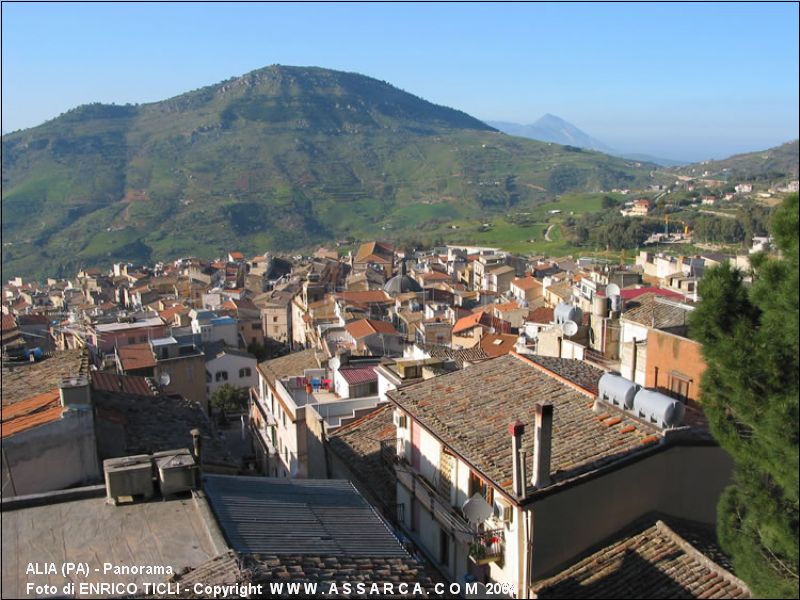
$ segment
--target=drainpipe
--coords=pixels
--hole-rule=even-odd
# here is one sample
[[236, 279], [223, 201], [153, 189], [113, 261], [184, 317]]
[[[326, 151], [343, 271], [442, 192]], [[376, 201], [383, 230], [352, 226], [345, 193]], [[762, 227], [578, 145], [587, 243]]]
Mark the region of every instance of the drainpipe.
[[550, 484], [550, 471], [552, 440], [553, 404], [536, 403], [535, 408], [535, 424], [534, 457], [532, 484], [538, 488], [543, 488]]

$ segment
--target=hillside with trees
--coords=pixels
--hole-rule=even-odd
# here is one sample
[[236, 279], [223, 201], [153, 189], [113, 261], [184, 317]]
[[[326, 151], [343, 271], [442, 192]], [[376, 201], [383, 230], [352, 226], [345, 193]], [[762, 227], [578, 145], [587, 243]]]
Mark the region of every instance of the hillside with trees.
[[37, 127], [3, 136], [3, 272], [33, 276], [72, 274], [75, 268], [119, 260], [150, 261], [192, 254], [216, 257], [232, 247], [247, 252], [292, 250], [339, 238], [381, 235], [380, 221], [397, 216], [398, 227], [389, 237], [416, 231], [420, 221], [406, 218], [411, 213], [455, 218], [530, 208], [558, 194], [647, 185], [651, 177], [649, 170], [633, 162], [590, 151], [507, 136], [460, 111], [432, 104], [385, 83], [362, 75], [315, 68], [272, 66], [160, 102], [133, 106], [85, 105]]

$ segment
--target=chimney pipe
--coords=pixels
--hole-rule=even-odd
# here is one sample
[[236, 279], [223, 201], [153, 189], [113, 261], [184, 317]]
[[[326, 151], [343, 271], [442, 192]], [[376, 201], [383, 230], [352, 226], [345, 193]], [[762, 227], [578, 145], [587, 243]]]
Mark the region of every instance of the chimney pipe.
[[509, 424], [508, 429], [509, 433], [512, 437], [512, 459], [513, 481], [513, 493], [518, 498], [522, 497], [525, 489], [524, 476], [520, 462], [520, 454], [522, 442], [522, 436], [524, 432], [524, 424], [519, 421], [515, 421]]
[[538, 403], [535, 406], [535, 430], [532, 484], [538, 488], [546, 487], [550, 482], [550, 472], [552, 437], [553, 405]]
[[[527, 482], [527, 451], [521, 448], [519, 452], [520, 470], [520, 478], [522, 482]], [[527, 493], [527, 486], [526, 484], [522, 486], [520, 500], [525, 500]]]
[[193, 449], [193, 456], [195, 460], [196, 467], [195, 468], [195, 488], [200, 490], [202, 478], [201, 468], [202, 469], [201, 463], [202, 451], [202, 442], [201, 431], [197, 428], [193, 428], [190, 432], [192, 437]]

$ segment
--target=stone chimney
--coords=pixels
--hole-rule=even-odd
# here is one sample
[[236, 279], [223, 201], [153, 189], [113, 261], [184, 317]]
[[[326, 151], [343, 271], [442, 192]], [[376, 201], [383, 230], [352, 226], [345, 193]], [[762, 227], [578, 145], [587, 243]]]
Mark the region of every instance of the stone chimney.
[[543, 488], [550, 484], [550, 475], [552, 440], [553, 405], [538, 403], [535, 406], [535, 429], [532, 484], [538, 488]]
[[519, 421], [514, 421], [508, 425], [509, 434], [511, 435], [512, 455], [513, 485], [513, 493], [518, 498], [523, 498], [525, 493], [525, 489], [524, 466], [521, 462], [520, 454], [522, 445], [522, 436], [524, 432], [525, 425]]

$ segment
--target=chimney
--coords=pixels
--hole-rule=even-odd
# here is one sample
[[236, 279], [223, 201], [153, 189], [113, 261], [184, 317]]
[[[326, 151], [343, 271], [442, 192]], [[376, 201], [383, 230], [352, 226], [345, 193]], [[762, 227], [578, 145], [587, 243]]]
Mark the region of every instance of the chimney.
[[525, 491], [525, 484], [523, 472], [524, 467], [520, 461], [520, 454], [522, 443], [522, 436], [524, 432], [524, 424], [519, 421], [515, 421], [509, 424], [508, 429], [509, 433], [512, 437], [512, 459], [513, 481], [513, 493], [518, 498], [523, 498]]
[[202, 464], [201, 460], [202, 454], [202, 442], [201, 431], [197, 428], [193, 428], [190, 432], [192, 439], [193, 447], [193, 451], [192, 453], [196, 464], [195, 473], [195, 489], [200, 489], [202, 480], [202, 472], [201, 474]]
[[535, 430], [532, 483], [535, 487], [540, 488], [546, 487], [550, 482], [550, 472], [552, 437], [553, 405], [538, 403], [535, 406]]
[[87, 407], [91, 405], [91, 392], [89, 382], [87, 376], [79, 376], [75, 377], [62, 379], [59, 385], [59, 390], [61, 405], [65, 408], [74, 408]]

